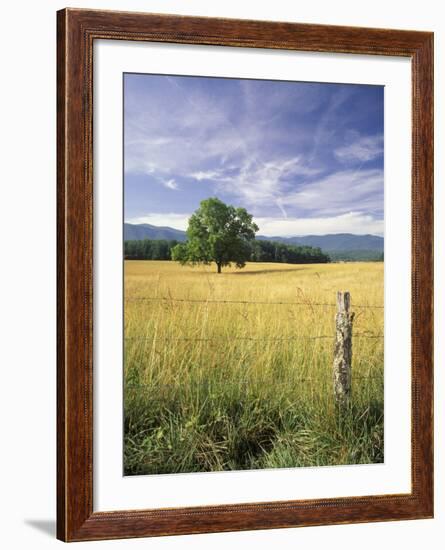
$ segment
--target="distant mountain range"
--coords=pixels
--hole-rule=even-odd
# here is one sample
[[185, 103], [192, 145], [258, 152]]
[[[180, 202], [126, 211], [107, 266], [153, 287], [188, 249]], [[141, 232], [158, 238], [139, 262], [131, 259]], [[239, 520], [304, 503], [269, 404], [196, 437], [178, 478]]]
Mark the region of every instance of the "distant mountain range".
[[[384, 238], [370, 234], [364, 235], [357, 235], [346, 233], [316, 236], [314, 235], [287, 237], [283, 237], [277, 236], [269, 237], [258, 235], [257, 239], [281, 242], [287, 244], [317, 247], [321, 248], [325, 252], [331, 255], [332, 259], [376, 259], [380, 257], [384, 250]], [[162, 239], [169, 240], [185, 241], [187, 237], [185, 232], [169, 227], [160, 227], [148, 224], [134, 224], [124, 223], [124, 240], [141, 240], [145, 239], [158, 240]]]
[[148, 224], [134, 224], [124, 223], [124, 240], [145, 240], [143, 239], [159, 240], [163, 239], [168, 240], [186, 241], [186, 232], [169, 227], [160, 227]]
[[366, 235], [357, 235], [346, 233], [340, 234], [331, 234], [318, 236], [313, 235], [290, 237], [285, 237], [275, 236], [271, 237], [257, 236], [258, 239], [282, 242], [287, 244], [302, 245], [315, 247], [319, 247], [326, 252], [334, 252], [354, 250], [373, 250], [379, 252], [383, 252], [384, 246], [384, 238], [368, 234]]

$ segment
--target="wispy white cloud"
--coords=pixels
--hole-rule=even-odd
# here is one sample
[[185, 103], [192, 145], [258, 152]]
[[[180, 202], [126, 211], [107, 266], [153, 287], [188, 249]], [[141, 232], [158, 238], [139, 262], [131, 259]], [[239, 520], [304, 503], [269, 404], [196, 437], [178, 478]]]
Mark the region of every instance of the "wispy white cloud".
[[249, 159], [244, 159], [238, 173], [231, 176], [217, 179], [219, 190], [237, 197], [253, 207], [270, 204], [276, 204], [284, 214], [287, 195], [292, 187], [294, 180], [300, 176], [314, 176], [321, 172], [321, 168], [308, 168], [300, 157], [286, 158], [262, 161], [256, 161]]
[[341, 88], [331, 96], [327, 106], [323, 113], [317, 118], [312, 140], [312, 148], [308, 160], [308, 164], [312, 165], [317, 156], [319, 150], [325, 142], [330, 142], [332, 138], [337, 130], [337, 123], [336, 112], [345, 102], [351, 95], [352, 90], [348, 88]]
[[225, 180], [228, 178], [224, 175], [226, 170], [220, 169], [215, 170], [199, 171], [190, 174], [190, 177], [199, 181], [218, 181]]
[[172, 190], [177, 190], [178, 188], [178, 186], [174, 179], [171, 179], [163, 181], [164, 186]]
[[335, 172], [323, 178], [309, 183], [296, 192], [291, 192], [286, 196], [287, 205], [297, 207], [302, 211], [329, 215], [333, 213], [341, 214], [353, 210], [379, 212], [383, 211], [383, 171], [379, 169], [371, 170], [348, 170]]
[[292, 179], [302, 176], [314, 176], [320, 173], [321, 169], [307, 167], [299, 156], [295, 157], [260, 161], [252, 158], [245, 158], [241, 160], [239, 166], [225, 166], [212, 170], [193, 172], [190, 176], [196, 180], [214, 183], [216, 191], [223, 194], [229, 194], [250, 207], [258, 207], [266, 205], [275, 204], [284, 216], [287, 216], [286, 208], [287, 196], [292, 188]]
[[336, 157], [343, 162], [358, 161], [364, 163], [373, 160], [383, 154], [383, 135], [369, 136], [358, 137], [354, 132], [353, 137], [353, 141], [346, 145], [338, 148], [334, 151]]

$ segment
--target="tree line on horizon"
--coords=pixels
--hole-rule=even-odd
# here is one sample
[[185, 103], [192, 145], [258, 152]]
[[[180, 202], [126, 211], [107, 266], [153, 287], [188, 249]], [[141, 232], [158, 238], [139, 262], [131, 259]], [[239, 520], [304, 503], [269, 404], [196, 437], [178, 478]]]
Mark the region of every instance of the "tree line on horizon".
[[[318, 247], [302, 246], [290, 245], [274, 241], [262, 240], [254, 240], [250, 245], [250, 254], [247, 260], [252, 262], [301, 263], [329, 263], [331, 258]], [[185, 244], [175, 240], [159, 240], [145, 239], [143, 240], [128, 240], [124, 241], [124, 258], [130, 260], [172, 260], [172, 249], [178, 245]]]

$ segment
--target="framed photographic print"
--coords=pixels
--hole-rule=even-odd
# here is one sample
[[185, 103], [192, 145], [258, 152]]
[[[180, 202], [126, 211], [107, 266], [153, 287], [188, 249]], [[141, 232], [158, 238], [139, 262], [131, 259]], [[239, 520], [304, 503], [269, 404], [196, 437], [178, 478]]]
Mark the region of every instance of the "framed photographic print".
[[58, 15], [58, 539], [70, 541], [424, 518], [433, 516], [432, 366], [433, 120], [433, 33], [88, 10], [66, 9]]

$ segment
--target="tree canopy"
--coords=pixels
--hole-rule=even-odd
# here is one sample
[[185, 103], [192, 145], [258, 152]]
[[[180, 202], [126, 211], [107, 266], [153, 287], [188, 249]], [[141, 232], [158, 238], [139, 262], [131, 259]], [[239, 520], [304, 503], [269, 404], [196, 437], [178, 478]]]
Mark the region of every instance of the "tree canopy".
[[186, 243], [176, 245], [172, 250], [172, 259], [178, 261], [182, 264], [209, 264], [215, 261], [217, 268], [217, 272], [221, 273], [222, 266], [230, 266], [232, 262], [239, 268], [243, 268], [251, 254], [251, 243], [255, 238], [255, 234], [259, 228], [252, 220], [252, 216], [243, 208], [236, 208], [223, 202], [217, 198], [209, 198], [201, 201], [200, 206], [189, 219], [187, 234], [188, 239]]

